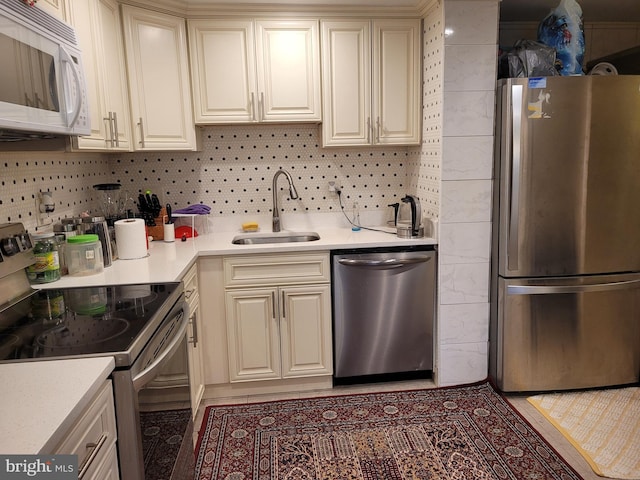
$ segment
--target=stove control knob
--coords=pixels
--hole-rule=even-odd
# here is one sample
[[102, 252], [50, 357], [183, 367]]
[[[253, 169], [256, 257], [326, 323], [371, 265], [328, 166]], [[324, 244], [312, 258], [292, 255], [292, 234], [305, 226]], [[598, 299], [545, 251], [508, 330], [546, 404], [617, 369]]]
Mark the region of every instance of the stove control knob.
[[0, 249], [5, 256], [9, 257], [19, 253], [20, 250], [17, 239], [14, 237], [5, 238], [0, 240]]

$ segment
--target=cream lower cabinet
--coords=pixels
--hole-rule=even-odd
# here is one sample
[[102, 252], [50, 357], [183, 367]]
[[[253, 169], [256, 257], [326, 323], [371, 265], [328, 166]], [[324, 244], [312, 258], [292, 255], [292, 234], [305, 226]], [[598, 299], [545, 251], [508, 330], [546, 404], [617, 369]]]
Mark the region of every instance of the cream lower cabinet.
[[264, 255], [229, 257], [224, 259], [225, 275], [225, 299], [229, 377], [231, 382], [235, 382], [331, 375], [333, 371], [332, 362], [331, 303], [328, 254]]
[[319, 45], [318, 22], [314, 20], [295, 19], [277, 20], [225, 19], [195, 19], [188, 21], [191, 65], [193, 84], [195, 117], [196, 123], [207, 124], [243, 122], [318, 122], [321, 118]]
[[363, 20], [353, 19], [349, 20], [329, 20], [321, 22], [322, 50], [323, 108], [323, 146], [388, 145], [418, 145], [421, 137], [421, 28], [420, 20], [408, 19]]
[[198, 148], [196, 131], [192, 114], [185, 19], [127, 5], [122, 5], [122, 14], [129, 88], [134, 150], [194, 150]]
[[111, 381], [107, 380], [102, 387], [99, 392], [77, 421], [70, 429], [66, 437], [55, 450], [54, 454], [72, 454], [78, 456], [78, 478], [96, 480], [120, 480], [116, 446], [117, 434], [116, 430], [115, 411]]
[[70, 22], [74, 27], [81, 47], [87, 82], [87, 92], [91, 125], [91, 134], [84, 136], [75, 136], [71, 138], [73, 150], [118, 151], [129, 151], [131, 147], [130, 116], [123, 42], [121, 32], [121, 22], [119, 4], [113, 0], [73, 0], [69, 5]]
[[188, 348], [187, 346], [188, 359], [190, 395], [194, 420], [199, 406], [204, 393], [204, 385], [202, 355], [202, 345], [200, 335], [201, 329], [201, 317], [199, 309], [199, 293], [198, 286], [197, 265], [194, 264], [183, 278], [185, 294], [185, 299], [189, 307], [189, 323], [187, 336]]

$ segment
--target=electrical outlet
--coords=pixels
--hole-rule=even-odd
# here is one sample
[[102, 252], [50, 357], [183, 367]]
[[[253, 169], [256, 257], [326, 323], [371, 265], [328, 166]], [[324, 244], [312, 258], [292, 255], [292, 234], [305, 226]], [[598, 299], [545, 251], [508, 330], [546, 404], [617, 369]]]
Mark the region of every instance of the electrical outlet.
[[336, 192], [336, 188], [335, 181], [329, 181], [329, 192], [335, 193]]

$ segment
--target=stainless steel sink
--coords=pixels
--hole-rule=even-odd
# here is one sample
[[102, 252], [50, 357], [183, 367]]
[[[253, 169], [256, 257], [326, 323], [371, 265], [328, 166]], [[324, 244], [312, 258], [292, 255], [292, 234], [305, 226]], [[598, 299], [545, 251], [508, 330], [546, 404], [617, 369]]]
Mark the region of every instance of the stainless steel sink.
[[261, 244], [278, 243], [301, 242], [317, 241], [321, 238], [318, 233], [314, 232], [271, 232], [267, 233], [252, 233], [240, 235], [233, 238], [232, 243], [238, 245], [248, 245]]

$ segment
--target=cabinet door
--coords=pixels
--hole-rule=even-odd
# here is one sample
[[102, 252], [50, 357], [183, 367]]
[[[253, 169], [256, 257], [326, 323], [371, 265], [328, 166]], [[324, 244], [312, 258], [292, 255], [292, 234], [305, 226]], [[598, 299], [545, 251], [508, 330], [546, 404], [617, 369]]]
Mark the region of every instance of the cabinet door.
[[73, 148], [81, 150], [97, 150], [102, 151], [130, 149], [130, 124], [124, 55], [121, 34], [121, 25], [118, 4], [112, 0], [78, 0], [71, 3], [69, 11], [70, 21], [76, 31], [82, 51], [83, 61], [86, 68], [87, 89], [91, 122], [91, 132], [88, 136], [72, 137]]
[[201, 321], [199, 309], [199, 299], [197, 296], [189, 302], [189, 307], [188, 346], [188, 359], [191, 405], [194, 419], [197, 413], [199, 405], [204, 393], [204, 384], [202, 358], [202, 346], [200, 337], [201, 327]]
[[215, 123], [248, 122], [257, 120], [255, 63], [253, 25], [252, 20], [223, 20], [188, 20], [191, 69], [193, 82], [195, 121], [199, 123]]
[[129, 85], [134, 144], [134, 150], [196, 150], [196, 136], [191, 104], [185, 20], [174, 16], [153, 12], [123, 4], [122, 9]]
[[258, 117], [260, 121], [320, 121], [320, 60], [317, 21], [293, 20], [261, 20], [256, 22], [256, 53], [258, 80]]
[[332, 374], [332, 364], [331, 304], [330, 285], [312, 285], [306, 286], [281, 288], [281, 326], [282, 378]]
[[323, 142], [324, 146], [335, 145], [368, 145], [371, 141], [371, 131], [369, 127], [371, 115], [371, 68], [370, 21], [322, 21], [323, 124]]
[[129, 108], [129, 97], [128, 93], [121, 20], [118, 3], [112, 0], [99, 0], [98, 3], [101, 32], [103, 65], [102, 78], [104, 93], [106, 101], [106, 117], [111, 140], [109, 144], [110, 150], [128, 151], [132, 149], [131, 140], [131, 116]]
[[373, 104], [372, 109], [373, 143], [386, 145], [399, 144], [418, 144], [420, 140], [421, 99], [420, 50], [420, 20], [381, 20], [373, 22]]
[[276, 379], [281, 378], [279, 328], [276, 298], [277, 288], [252, 289], [227, 291], [225, 301], [226, 311], [230, 382], [267, 379]]

